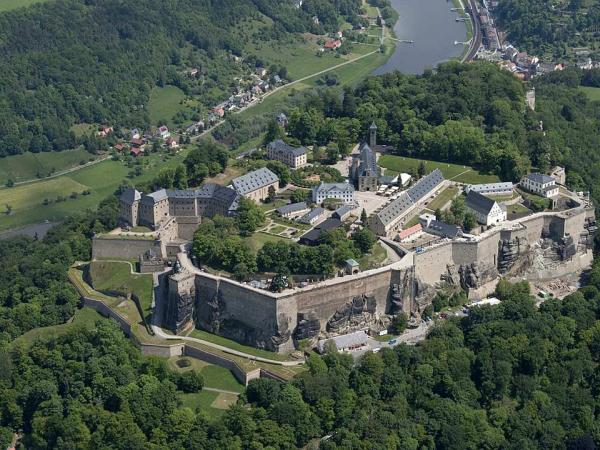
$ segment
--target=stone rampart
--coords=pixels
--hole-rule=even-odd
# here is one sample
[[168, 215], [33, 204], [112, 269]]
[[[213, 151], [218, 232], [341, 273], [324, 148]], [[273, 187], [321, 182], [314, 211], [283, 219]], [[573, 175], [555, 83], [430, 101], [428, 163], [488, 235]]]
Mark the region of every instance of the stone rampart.
[[119, 259], [138, 259], [140, 255], [150, 250], [154, 251], [158, 255], [163, 255], [161, 240], [134, 238], [124, 238], [126, 237], [113, 238], [106, 236], [95, 236], [92, 241], [92, 259], [110, 258]]

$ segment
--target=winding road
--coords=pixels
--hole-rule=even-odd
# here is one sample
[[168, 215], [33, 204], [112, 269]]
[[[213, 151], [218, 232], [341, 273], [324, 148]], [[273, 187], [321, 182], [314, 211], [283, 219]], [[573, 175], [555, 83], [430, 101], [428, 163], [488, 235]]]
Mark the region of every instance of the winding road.
[[473, 37], [472, 37], [469, 49], [465, 55], [460, 62], [467, 62], [472, 61], [475, 57], [482, 43], [481, 25], [477, 13], [478, 10], [476, 0], [468, 0], [469, 4], [470, 11], [469, 15], [473, 28]]

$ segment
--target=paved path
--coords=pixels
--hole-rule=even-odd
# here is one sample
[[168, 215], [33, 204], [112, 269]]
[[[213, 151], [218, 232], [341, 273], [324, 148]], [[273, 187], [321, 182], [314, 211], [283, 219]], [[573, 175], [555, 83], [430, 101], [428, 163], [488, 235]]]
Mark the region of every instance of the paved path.
[[238, 392], [231, 391], [219, 389], [217, 388], [203, 387], [202, 390], [205, 391], [216, 392], [220, 393], [229, 394], [237, 396], [238, 396], [241, 394]]
[[467, 0], [470, 6], [471, 12], [469, 15], [472, 24], [473, 30], [473, 35], [471, 41], [470, 46], [464, 57], [462, 58], [461, 62], [465, 62], [472, 61], [475, 57], [481, 45], [482, 41], [481, 28], [479, 19], [476, 14], [477, 14], [477, 6], [475, 0]]

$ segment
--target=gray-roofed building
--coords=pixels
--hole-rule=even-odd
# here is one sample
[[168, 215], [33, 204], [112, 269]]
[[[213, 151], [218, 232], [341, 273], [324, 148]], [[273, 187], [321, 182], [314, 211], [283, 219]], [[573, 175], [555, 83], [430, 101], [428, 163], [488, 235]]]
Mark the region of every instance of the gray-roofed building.
[[487, 226], [504, 221], [507, 217], [506, 210], [503, 210], [497, 202], [492, 199], [481, 194], [471, 189], [466, 196], [465, 205], [468, 210], [474, 214], [478, 222]]
[[463, 236], [462, 230], [458, 226], [449, 224], [444, 222], [435, 220], [432, 220], [422, 224], [423, 230], [427, 233], [439, 236], [445, 238], [449, 238], [453, 239]]
[[292, 168], [298, 168], [304, 166], [307, 162], [307, 150], [303, 147], [294, 147], [286, 143], [282, 140], [277, 140], [267, 144], [267, 157], [272, 160], [277, 160], [287, 165]]
[[469, 185], [464, 189], [467, 193], [471, 191], [477, 192], [484, 195], [512, 195], [514, 190], [514, 186], [512, 182], [501, 182], [497, 183], [477, 184]]
[[356, 188], [360, 191], [376, 191], [378, 187], [379, 178], [376, 154], [368, 144], [364, 143], [361, 147], [359, 155], [354, 157], [352, 163], [350, 170], [350, 177]]
[[207, 183], [198, 189], [178, 190], [168, 190], [162, 189], [152, 193], [143, 195], [136, 191], [132, 192], [125, 191], [120, 197], [121, 209], [121, 220], [133, 226], [139, 223], [156, 229], [166, 220], [171, 217], [211, 217], [215, 215], [232, 216], [238, 208], [240, 196], [236, 191], [230, 188], [212, 183]]
[[302, 215], [308, 212], [310, 208], [308, 206], [306, 202], [299, 202], [285, 205], [281, 207], [276, 210], [278, 214], [282, 217], [287, 218], [298, 217], [296, 216]]
[[435, 190], [442, 184], [445, 179], [442, 173], [439, 169], [436, 169], [426, 176], [422, 178], [413, 186], [408, 190], [408, 194], [410, 197], [413, 203], [417, 203], [425, 199]]
[[403, 227], [405, 217], [414, 205], [407, 192], [402, 192], [397, 199], [391, 202], [380, 211], [369, 218], [369, 226], [373, 232], [380, 236], [390, 236]]
[[360, 271], [360, 264], [355, 260], [351, 258], [344, 262], [344, 267], [346, 274], [350, 275], [359, 273]]
[[349, 205], [345, 204], [347, 205], [343, 205], [334, 211], [332, 217], [336, 218], [341, 221], [345, 220], [347, 218], [351, 215], [351, 212], [356, 208], [353, 206]]
[[549, 198], [558, 195], [559, 191], [559, 187], [556, 184], [556, 179], [546, 174], [538, 173], [532, 173], [525, 176], [521, 182], [521, 186], [527, 190], [543, 197]]
[[325, 199], [338, 199], [347, 204], [354, 203], [355, 201], [355, 190], [353, 186], [348, 183], [322, 183], [312, 189], [312, 201], [318, 204], [322, 203]]
[[329, 218], [319, 224], [313, 229], [301, 236], [298, 242], [303, 245], [312, 246], [317, 245], [321, 236], [323, 233], [340, 227], [343, 223], [339, 220], [334, 218]]
[[320, 340], [317, 345], [318, 349], [320, 353], [324, 353], [326, 350], [326, 344], [328, 341], [332, 341], [338, 351], [348, 351], [361, 348], [367, 345], [368, 341], [368, 335], [363, 331], [356, 331], [358, 332], [351, 333], [344, 335], [333, 337], [334, 338]]
[[265, 199], [269, 196], [269, 188], [273, 187], [276, 192], [279, 188], [279, 179], [276, 174], [266, 168], [260, 168], [260, 169], [253, 171], [232, 180], [232, 185], [237, 193], [253, 200], [257, 203]]
[[318, 207], [313, 209], [299, 219], [300, 222], [308, 224], [313, 224], [321, 218], [325, 212], [325, 209]]
[[139, 203], [141, 199], [141, 193], [135, 189], [129, 188], [122, 193], [119, 198], [120, 202], [120, 217], [121, 221], [126, 223], [134, 227], [138, 225], [138, 219]]

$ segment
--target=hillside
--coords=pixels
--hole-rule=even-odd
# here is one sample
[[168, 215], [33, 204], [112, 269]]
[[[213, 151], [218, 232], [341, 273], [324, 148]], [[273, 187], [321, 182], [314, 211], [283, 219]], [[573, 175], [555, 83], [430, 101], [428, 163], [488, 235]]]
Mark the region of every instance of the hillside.
[[[243, 55], [243, 41], [235, 34], [245, 21], [268, 18], [271, 24], [257, 30], [259, 39], [266, 44], [289, 33], [311, 32], [318, 34], [336, 30], [342, 14], [355, 15], [360, 5], [358, 0], [335, 1], [327, 0], [313, 0], [297, 10], [291, 2], [280, 2], [273, 0], [233, 0], [214, 2], [203, 0], [178, 0], [167, 2], [152, 0], [87, 2], [83, 0], [66, 0], [39, 4], [0, 14], [0, 71], [3, 75], [0, 81], [0, 156], [21, 153], [28, 150], [36, 152], [72, 148], [78, 140], [70, 128], [81, 123], [145, 127], [150, 123], [151, 116], [147, 107], [154, 86], [174, 85], [203, 105], [208, 106], [230, 95], [233, 78], [244, 74], [248, 64], [269, 64], [257, 55]], [[241, 65], [232, 63], [232, 55], [247, 58], [247, 62]], [[191, 80], [185, 73], [196, 68], [200, 75]], [[320, 18], [318, 25], [312, 18], [315, 14]]]
[[507, 33], [508, 40], [519, 48], [535, 55], [558, 61], [572, 61], [578, 58], [577, 51], [588, 52], [597, 59], [598, 54], [596, 46], [600, 29], [600, 2], [596, 0], [559, 1], [549, 0], [500, 0], [498, 8], [495, 12], [501, 29]]

